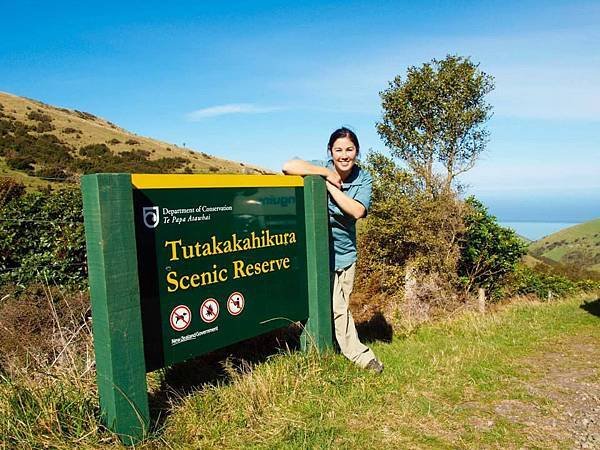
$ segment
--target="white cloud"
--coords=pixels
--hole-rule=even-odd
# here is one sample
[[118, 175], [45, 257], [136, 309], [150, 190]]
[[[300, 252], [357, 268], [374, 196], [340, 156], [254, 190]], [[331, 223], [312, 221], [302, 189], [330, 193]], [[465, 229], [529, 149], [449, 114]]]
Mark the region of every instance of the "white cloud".
[[191, 112], [186, 115], [186, 118], [190, 121], [199, 121], [206, 118], [232, 114], [255, 114], [266, 113], [280, 110], [283, 108], [279, 107], [260, 106], [250, 103], [239, 103], [235, 104], [226, 104], [213, 106], [200, 109]]

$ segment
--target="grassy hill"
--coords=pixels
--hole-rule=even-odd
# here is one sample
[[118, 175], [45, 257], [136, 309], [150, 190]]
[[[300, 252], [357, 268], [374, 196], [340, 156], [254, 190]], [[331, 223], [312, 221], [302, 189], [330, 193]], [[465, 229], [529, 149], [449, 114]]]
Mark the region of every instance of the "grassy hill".
[[0, 176], [8, 176], [22, 182], [31, 189], [62, 180], [76, 181], [79, 174], [114, 171], [156, 173], [166, 172], [197, 173], [263, 173], [263, 169], [215, 157], [205, 153], [179, 147], [175, 145], [134, 134], [108, 121], [87, 112], [51, 106], [37, 101], [0, 92]]
[[588, 222], [563, 229], [542, 239], [531, 244], [529, 248], [530, 254], [538, 258], [544, 258], [566, 264], [576, 264], [580, 267], [589, 270], [600, 271], [600, 219], [596, 219]]

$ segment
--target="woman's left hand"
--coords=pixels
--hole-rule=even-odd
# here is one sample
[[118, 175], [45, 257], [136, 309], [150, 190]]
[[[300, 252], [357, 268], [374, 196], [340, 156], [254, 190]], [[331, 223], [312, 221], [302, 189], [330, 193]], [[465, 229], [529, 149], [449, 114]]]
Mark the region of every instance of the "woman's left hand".
[[350, 197], [341, 190], [329, 182], [326, 182], [326, 186], [328, 191], [330, 195], [334, 201], [340, 208], [344, 213], [354, 218], [354, 219], [358, 219], [365, 216], [366, 212], [366, 209], [361, 203]]

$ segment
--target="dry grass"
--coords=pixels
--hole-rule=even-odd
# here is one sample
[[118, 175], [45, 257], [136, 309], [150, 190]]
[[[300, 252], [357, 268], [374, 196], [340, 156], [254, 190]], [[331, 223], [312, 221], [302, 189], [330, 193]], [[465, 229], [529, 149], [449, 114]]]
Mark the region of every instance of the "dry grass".
[[[195, 173], [204, 173], [212, 171], [226, 173], [267, 173], [261, 168], [211, 156], [206, 153], [145, 137], [137, 135], [117, 126], [102, 118], [73, 110], [59, 108], [33, 100], [6, 93], [0, 91], [0, 104], [4, 106], [3, 113], [27, 124], [36, 124], [26, 116], [31, 112], [39, 112], [48, 115], [52, 118], [52, 125], [56, 128], [50, 133], [57, 136], [62, 142], [77, 149], [90, 144], [107, 144], [112, 151], [116, 153], [138, 149], [149, 151], [151, 160], [162, 158], [182, 157], [189, 160], [191, 169]], [[34, 178], [21, 174], [20, 178], [28, 185], [34, 182]], [[11, 176], [15, 175], [1, 164], [0, 171]], [[73, 157], [78, 157], [77, 152], [73, 152]], [[70, 129], [77, 132], [64, 132]]]

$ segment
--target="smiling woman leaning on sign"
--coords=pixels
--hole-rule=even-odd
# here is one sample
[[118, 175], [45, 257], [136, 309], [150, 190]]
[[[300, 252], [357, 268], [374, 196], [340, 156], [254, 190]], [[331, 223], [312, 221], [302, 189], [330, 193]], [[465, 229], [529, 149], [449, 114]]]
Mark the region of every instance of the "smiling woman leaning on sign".
[[368, 347], [360, 342], [351, 313], [348, 308], [350, 295], [352, 291], [355, 272], [356, 250], [356, 220], [366, 216], [370, 202], [372, 181], [370, 174], [355, 163], [359, 153], [359, 143], [356, 134], [347, 128], [340, 128], [332, 133], [327, 146], [329, 161], [306, 161], [299, 159], [290, 160], [283, 165], [283, 173], [291, 175], [320, 175], [325, 178], [328, 192], [328, 203], [330, 234], [332, 240], [331, 269], [333, 313], [336, 338], [342, 352], [346, 357], [361, 367], [379, 372], [383, 371], [383, 366]]

